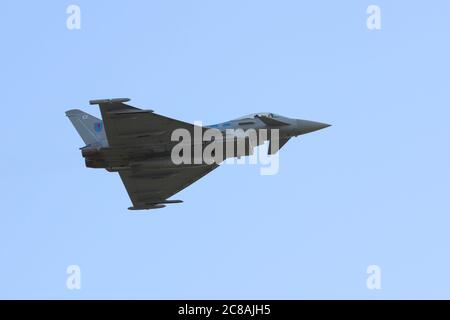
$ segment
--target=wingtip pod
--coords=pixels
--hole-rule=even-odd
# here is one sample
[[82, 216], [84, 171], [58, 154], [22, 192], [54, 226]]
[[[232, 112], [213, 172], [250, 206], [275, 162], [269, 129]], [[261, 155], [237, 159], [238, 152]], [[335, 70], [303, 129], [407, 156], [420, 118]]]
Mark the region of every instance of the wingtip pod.
[[147, 205], [139, 206], [134, 206], [127, 208], [130, 210], [142, 210], [157, 209], [166, 207], [166, 204], [172, 204], [181, 203], [184, 201], [180, 200], [164, 200], [159, 202]]
[[102, 99], [90, 100], [89, 103], [91, 105], [103, 104], [112, 103], [124, 103], [130, 101], [130, 99], [128, 98], [114, 98], [112, 99]]
[[159, 204], [158, 205], [146, 206], [145, 207], [141, 206], [137, 206], [129, 207], [128, 210], [144, 210], [157, 209], [166, 207], [165, 205]]

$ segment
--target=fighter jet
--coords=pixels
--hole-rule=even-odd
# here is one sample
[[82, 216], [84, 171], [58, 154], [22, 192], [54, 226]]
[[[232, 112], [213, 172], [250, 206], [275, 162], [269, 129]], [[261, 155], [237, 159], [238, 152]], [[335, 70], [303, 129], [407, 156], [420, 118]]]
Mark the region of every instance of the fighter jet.
[[[175, 130], [181, 129], [195, 136], [196, 132], [203, 133], [207, 130], [214, 130], [222, 135], [223, 141], [227, 141], [230, 129], [245, 132], [252, 129], [259, 133], [264, 129], [269, 132], [276, 129], [278, 134], [278, 146], [272, 145], [273, 140], [270, 140], [268, 154], [274, 154], [286, 144], [291, 138], [325, 128], [331, 125], [323, 123], [284, 117], [276, 114], [267, 112], [251, 114], [226, 122], [208, 126], [200, 126], [173, 119], [157, 114], [152, 110], [142, 110], [125, 103], [131, 100], [126, 98], [91, 100], [90, 104], [99, 106], [103, 121], [78, 109], [67, 110], [66, 114], [85, 143], [84, 147], [80, 148], [82, 156], [85, 160], [86, 167], [93, 168], [103, 168], [110, 172], [118, 172], [133, 204], [128, 210], [139, 210], [164, 208], [166, 204], [181, 203], [181, 200], [170, 200], [169, 198], [193, 183], [219, 166], [220, 162], [196, 161], [188, 163], [174, 163], [172, 155], [173, 148], [180, 141], [174, 141], [172, 135]], [[252, 154], [253, 147], [264, 143], [263, 139], [257, 138], [255, 145], [248, 144], [248, 137], [244, 137], [245, 145], [243, 153], [233, 151], [232, 156], [240, 157]], [[200, 141], [202, 150], [212, 141]], [[190, 147], [194, 148], [199, 143], [193, 140]], [[234, 135], [233, 141], [238, 140], [239, 136]], [[266, 141], [272, 138], [269, 133]]]

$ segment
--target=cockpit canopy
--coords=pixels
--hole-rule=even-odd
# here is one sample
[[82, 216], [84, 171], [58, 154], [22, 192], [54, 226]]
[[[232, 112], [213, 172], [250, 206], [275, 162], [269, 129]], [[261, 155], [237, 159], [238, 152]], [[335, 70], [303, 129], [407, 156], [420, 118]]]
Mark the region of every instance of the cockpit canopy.
[[235, 120], [250, 119], [261, 117], [264, 116], [264, 117], [273, 118], [278, 118], [282, 116], [277, 115], [277, 114], [265, 112], [260, 112], [262, 113], [255, 113], [240, 117]]

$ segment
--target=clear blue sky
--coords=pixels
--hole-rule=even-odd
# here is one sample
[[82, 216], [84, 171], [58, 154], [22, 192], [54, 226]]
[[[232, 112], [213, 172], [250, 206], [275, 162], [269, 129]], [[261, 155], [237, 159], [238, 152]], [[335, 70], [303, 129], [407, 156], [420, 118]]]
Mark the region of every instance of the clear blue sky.
[[[0, 298], [248, 298], [289, 299], [312, 298], [450, 298], [450, 96], [450, 3], [446, 1], [218, 1], [6, 1], [0, 5], [2, 125], [0, 239]], [[334, 124], [330, 128], [290, 141], [280, 154], [280, 174], [261, 177], [258, 166], [223, 166], [176, 196], [186, 203], [141, 213], [127, 211], [130, 202], [118, 176], [104, 171], [85, 168], [78, 148], [84, 145], [63, 112], [76, 107], [98, 116], [97, 107], [87, 105], [90, 98], [130, 97], [133, 105], [186, 121], [220, 122], [253, 112], [263, 111]], [[366, 26], [366, 7], [372, 3], [381, 7], [382, 30], [370, 32]], [[366, 289], [366, 268], [374, 263], [382, 269], [382, 290]], [[66, 7], [74, 3], [81, 7], [81, 30], [66, 29]], [[81, 267], [81, 290], [66, 289], [66, 267], [75, 264]]]

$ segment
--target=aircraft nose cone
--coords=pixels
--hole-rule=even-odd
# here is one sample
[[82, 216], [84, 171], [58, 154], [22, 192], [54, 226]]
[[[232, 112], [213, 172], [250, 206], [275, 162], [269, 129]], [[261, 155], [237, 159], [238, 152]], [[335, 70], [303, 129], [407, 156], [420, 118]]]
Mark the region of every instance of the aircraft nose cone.
[[332, 126], [331, 125], [323, 123], [305, 120], [300, 120], [300, 118], [297, 122], [298, 134], [300, 135], [312, 132], [326, 128], [330, 126]]

